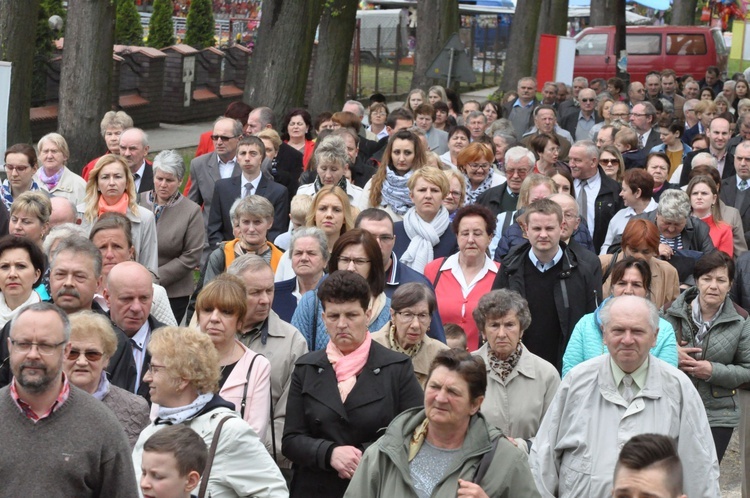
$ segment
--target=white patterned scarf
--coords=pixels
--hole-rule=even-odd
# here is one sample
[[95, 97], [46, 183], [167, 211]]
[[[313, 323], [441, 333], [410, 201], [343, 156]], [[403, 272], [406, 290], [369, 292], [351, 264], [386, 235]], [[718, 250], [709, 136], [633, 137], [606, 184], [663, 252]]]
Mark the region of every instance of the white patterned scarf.
[[441, 206], [434, 219], [429, 223], [421, 218], [413, 207], [406, 212], [403, 221], [405, 231], [410, 240], [409, 246], [400, 258], [400, 262], [420, 273], [424, 271], [425, 265], [434, 259], [434, 246], [438, 244], [441, 237], [450, 225], [450, 218], [447, 209]]
[[158, 418], [160, 423], [167, 423], [173, 425], [180, 424], [194, 416], [202, 410], [214, 396], [213, 392], [206, 394], [201, 394], [190, 404], [183, 406], [171, 408], [160, 406], [158, 412]]
[[464, 174], [466, 185], [466, 198], [465, 205], [474, 204], [479, 196], [480, 195], [487, 190], [492, 186], [493, 176], [493, 172], [491, 168], [490, 168], [488, 176], [485, 179], [476, 189], [472, 189], [470, 180], [468, 175]]
[[407, 185], [408, 180], [413, 173], [412, 169], [402, 176], [397, 175], [390, 167], [387, 167], [386, 178], [382, 187], [382, 205], [391, 207], [398, 215], [403, 216], [413, 205]]

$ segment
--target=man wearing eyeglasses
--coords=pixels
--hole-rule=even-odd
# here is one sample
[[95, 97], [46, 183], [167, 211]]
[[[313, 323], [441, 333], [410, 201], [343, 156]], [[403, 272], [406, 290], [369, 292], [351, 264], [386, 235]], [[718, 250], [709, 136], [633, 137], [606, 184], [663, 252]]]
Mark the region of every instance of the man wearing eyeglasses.
[[[205, 227], [207, 228], [213, 197], [215, 183], [220, 179], [240, 176], [241, 172], [236, 156], [239, 140], [243, 133], [243, 125], [235, 119], [221, 117], [215, 121], [211, 137], [215, 151], [195, 158], [191, 161], [190, 170], [190, 177], [191, 185], [187, 196], [198, 204], [203, 206], [203, 214]], [[208, 244], [206, 244], [204, 252], [204, 261], [207, 256]]]
[[[515, 146], [506, 151], [505, 157], [506, 183], [490, 188], [478, 196], [476, 203], [486, 207], [497, 217], [500, 213], [515, 211], [522, 183], [534, 167], [536, 161], [532, 152], [525, 147]], [[513, 221], [507, 215], [508, 220], [503, 227], [498, 225], [496, 237], [500, 235], [503, 229]]]
[[136, 496], [137, 490], [129, 444], [124, 431], [112, 412], [100, 402], [71, 384], [63, 373], [63, 359], [70, 351], [70, 323], [65, 312], [54, 304], [42, 302], [23, 308], [12, 322], [8, 343], [10, 348], [10, 366], [14, 376], [12, 384], [0, 390], [0, 415], [4, 423], [0, 426], [0, 437], [3, 442], [3, 450], [0, 454], [0, 474], [4, 496], [74, 496], [78, 497], [121, 496]]
[[637, 104], [632, 108], [629, 118], [631, 127], [638, 135], [638, 148], [649, 151], [654, 147], [661, 144], [661, 140], [658, 132], [654, 129], [656, 110], [650, 102], [645, 101]]
[[591, 131], [597, 121], [599, 121], [599, 117], [595, 109], [596, 105], [596, 93], [593, 89], [586, 88], [579, 91], [578, 99], [580, 107], [571, 109], [567, 114], [562, 117], [560, 125], [572, 135], [576, 140], [589, 140]]
[[[369, 208], [362, 211], [358, 216], [355, 222], [355, 228], [360, 228], [372, 234], [376, 238], [382, 254], [386, 276], [384, 292], [389, 299], [400, 285], [412, 282], [422, 283], [432, 289], [432, 284], [424, 275], [399, 262], [394, 250], [396, 238], [394, 234], [394, 225], [393, 221], [386, 211], [376, 208]], [[432, 320], [427, 335], [432, 338], [445, 342], [445, 333], [437, 308], [433, 313]]]

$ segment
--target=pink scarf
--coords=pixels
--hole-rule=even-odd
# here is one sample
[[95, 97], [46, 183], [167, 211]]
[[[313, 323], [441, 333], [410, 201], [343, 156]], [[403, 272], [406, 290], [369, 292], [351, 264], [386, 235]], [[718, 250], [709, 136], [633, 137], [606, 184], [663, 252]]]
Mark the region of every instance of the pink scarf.
[[338, 383], [338, 387], [341, 397], [343, 403], [356, 384], [356, 377], [363, 369], [368, 359], [372, 340], [370, 333], [367, 331], [364, 342], [356, 349], [345, 356], [332, 341], [329, 341], [326, 350], [327, 357], [334, 369]]

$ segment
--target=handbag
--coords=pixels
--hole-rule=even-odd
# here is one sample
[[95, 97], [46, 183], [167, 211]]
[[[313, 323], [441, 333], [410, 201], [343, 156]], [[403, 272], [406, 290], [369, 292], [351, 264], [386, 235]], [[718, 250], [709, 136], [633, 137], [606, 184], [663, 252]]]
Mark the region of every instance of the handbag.
[[226, 416], [220, 421], [215, 430], [207, 458], [206, 465], [202, 474], [201, 485], [200, 485], [198, 497], [201, 498], [205, 498], [212, 465], [217, 448], [222, 428], [225, 422], [234, 417], [230, 416]]

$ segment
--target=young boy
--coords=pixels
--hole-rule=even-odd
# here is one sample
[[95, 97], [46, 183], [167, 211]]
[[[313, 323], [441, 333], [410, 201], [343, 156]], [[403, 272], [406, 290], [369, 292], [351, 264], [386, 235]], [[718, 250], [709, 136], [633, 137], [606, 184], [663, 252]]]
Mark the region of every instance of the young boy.
[[299, 228], [305, 226], [306, 222], [306, 217], [313, 203], [313, 197], [305, 194], [297, 194], [291, 199], [290, 218], [290, 227], [288, 231], [279, 235], [274, 241], [275, 246], [282, 250], [287, 251], [289, 247], [293, 233]]
[[452, 323], [448, 323], [444, 325], [444, 329], [446, 337], [446, 343], [450, 348], [454, 349], [467, 350], [467, 340], [465, 332], [459, 325]]
[[145, 498], [187, 498], [194, 496], [190, 493], [198, 487], [205, 467], [208, 453], [206, 445], [201, 437], [187, 426], [179, 424], [166, 427], [152, 435], [144, 444], [141, 469], [140, 487]]

